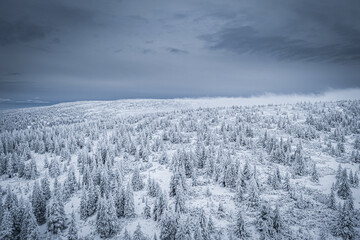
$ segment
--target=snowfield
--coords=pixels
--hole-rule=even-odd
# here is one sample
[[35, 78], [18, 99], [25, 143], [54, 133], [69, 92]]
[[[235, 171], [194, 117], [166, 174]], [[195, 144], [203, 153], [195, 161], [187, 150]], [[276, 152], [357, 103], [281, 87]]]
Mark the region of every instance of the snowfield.
[[205, 240], [228, 239], [360, 239], [360, 189], [359, 185], [360, 157], [360, 100], [326, 101], [321, 97], [299, 98], [303, 102], [281, 104], [281, 98], [262, 98], [266, 104], [259, 105], [260, 101], [248, 101], [234, 98], [198, 99], [95, 101], [57, 104], [52, 106], [4, 111], [0, 112], [0, 187], [1, 197], [0, 212], [1, 216], [0, 239], [186, 239]]

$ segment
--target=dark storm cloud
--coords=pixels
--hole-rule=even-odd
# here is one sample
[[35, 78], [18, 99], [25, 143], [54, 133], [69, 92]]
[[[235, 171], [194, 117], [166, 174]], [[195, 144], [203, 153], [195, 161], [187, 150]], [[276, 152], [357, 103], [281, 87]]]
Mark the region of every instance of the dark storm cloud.
[[360, 10], [360, 2], [353, 0], [345, 2], [337, 1], [306, 1], [276, 1], [271, 3], [264, 1], [255, 1], [250, 4], [246, 1], [241, 1], [244, 5], [244, 10], [240, 18], [235, 17], [216, 32], [199, 37], [208, 42], [209, 49], [223, 49], [242, 54], [246, 53], [257, 54], [265, 54], [283, 60], [307, 61], [344, 62], [360, 62], [360, 22], [359, 18]]
[[245, 26], [243, 27], [224, 29], [217, 33], [200, 37], [211, 43], [210, 48], [213, 49], [224, 49], [242, 54], [247, 53], [253, 54], [262, 53], [270, 55], [282, 60], [318, 61], [335, 62], [345, 62], [360, 61], [360, 43], [355, 41], [353, 42], [348, 42], [318, 46], [307, 41], [294, 39], [289, 38], [285, 36], [275, 35], [269, 35], [263, 36], [253, 28], [249, 26]]
[[178, 54], [185, 54], [189, 53], [185, 50], [174, 48], [170, 48], [172, 47], [168, 48], [167, 47], [167, 51], [171, 52], [169, 53]]
[[16, 22], [9, 22], [4, 19], [0, 18], [0, 44], [3, 45], [13, 44], [19, 42], [27, 42], [38, 39], [44, 38], [50, 30], [44, 27], [33, 24], [24, 19], [17, 20]]
[[360, 1], [313, 0], [254, 0], [195, 1], [139, 0], [134, 1], [62, 0], [2, 0], [0, 5], [0, 96], [1, 102], [38, 103], [93, 99], [197, 97], [202, 96], [250, 96], [266, 92], [283, 93], [318, 93], [331, 88], [349, 88], [360, 87], [359, 77], [360, 73]]

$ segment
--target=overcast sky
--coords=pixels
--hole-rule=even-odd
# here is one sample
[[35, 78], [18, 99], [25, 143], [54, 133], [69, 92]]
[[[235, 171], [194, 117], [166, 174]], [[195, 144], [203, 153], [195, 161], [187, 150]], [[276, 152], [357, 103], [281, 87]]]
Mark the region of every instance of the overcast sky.
[[245, 97], [267, 93], [283, 94], [302, 93], [320, 93], [329, 89], [360, 88], [360, 0], [340, 0], [267, 0], [201, 1], [191, 0], [171, 1], [105, 0], [101, 1], [65, 0], [0, 0], [0, 106], [14, 107], [26, 104], [47, 104], [65, 101], [88, 100], [104, 100], [130, 98], [166, 98], [222, 96], [238, 96]]

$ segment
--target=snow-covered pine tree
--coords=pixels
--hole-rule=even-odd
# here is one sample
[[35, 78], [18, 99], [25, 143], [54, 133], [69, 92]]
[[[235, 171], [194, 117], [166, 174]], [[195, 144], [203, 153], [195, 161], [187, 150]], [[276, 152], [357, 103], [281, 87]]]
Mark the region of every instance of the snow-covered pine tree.
[[183, 186], [180, 185], [176, 186], [175, 204], [175, 212], [180, 214], [186, 212], [185, 202], [185, 198], [182, 187]]
[[135, 214], [134, 197], [133, 191], [131, 186], [132, 185], [128, 184], [125, 193], [124, 210], [124, 216], [128, 218], [133, 217]]
[[226, 213], [223, 205], [220, 201], [218, 207], [217, 212], [220, 218], [221, 216], [221, 218], [225, 217]]
[[174, 215], [171, 211], [166, 211], [163, 216], [161, 221], [160, 230], [160, 239], [163, 240], [174, 240], [176, 235], [177, 226], [176, 219]]
[[355, 239], [355, 234], [353, 214], [352, 215], [351, 211], [346, 201], [341, 208], [340, 207], [339, 211], [336, 224], [334, 230], [335, 230], [335, 234], [336, 236], [340, 236], [344, 239], [349, 240]]
[[34, 183], [31, 202], [35, 217], [36, 217], [37, 221], [40, 225], [46, 222], [46, 201], [43, 195], [43, 191], [42, 191], [38, 181], [35, 181]]
[[87, 191], [84, 189], [83, 188], [80, 202], [80, 217], [83, 221], [84, 220], [88, 217], [88, 198]]
[[215, 225], [212, 218], [212, 215], [210, 215], [208, 221], [207, 227], [210, 238], [210, 239], [214, 237], [212, 236], [214, 236], [216, 232]]
[[131, 181], [132, 185], [134, 191], [139, 191], [143, 189], [144, 188], [144, 184], [140, 174], [140, 172], [139, 168], [135, 168], [134, 173], [133, 173]]
[[132, 239], [133, 240], [146, 240], [147, 238], [142, 231], [141, 228], [140, 224], [138, 223], [135, 231], [134, 232]]
[[23, 220], [21, 224], [20, 240], [21, 239], [25, 239], [38, 240], [40, 239], [40, 235], [38, 225], [32, 209], [31, 204], [27, 201], [26, 200], [25, 205], [23, 217]]
[[5, 209], [4, 213], [3, 214], [1, 223], [0, 228], [0, 239], [8, 240], [12, 240], [13, 238], [13, 233], [14, 229], [13, 224], [14, 226], [13, 218], [11, 214], [8, 209]]
[[328, 198], [328, 207], [334, 210], [336, 210], [337, 207], [336, 202], [334, 191], [334, 190], [332, 187], [331, 190], [330, 194]]
[[44, 174], [46, 175], [41, 179], [41, 186], [43, 193], [43, 195], [46, 201], [50, 199], [51, 197], [50, 182], [48, 176], [48, 174]]
[[196, 222], [195, 225], [194, 234], [193, 238], [197, 240], [203, 240], [203, 237], [201, 232], [201, 228], [199, 222]]
[[175, 236], [175, 240], [193, 240], [192, 233], [191, 235], [191, 230], [190, 226], [191, 222], [189, 218], [187, 217], [181, 217], [177, 225], [177, 228]]
[[254, 207], [258, 206], [259, 200], [259, 191], [257, 186], [252, 177], [249, 182], [248, 196], [249, 204], [250, 206]]
[[314, 182], [318, 183], [319, 181], [319, 174], [318, 174], [316, 165], [314, 162], [313, 167], [311, 173], [311, 181]]
[[234, 228], [233, 230], [234, 236], [238, 238], [239, 239], [246, 239], [248, 235], [245, 229], [245, 223], [243, 219], [242, 214], [240, 210], [238, 210], [236, 216], [236, 221], [233, 227]]
[[68, 199], [77, 189], [77, 182], [74, 170], [76, 168], [73, 166], [69, 168], [68, 172], [67, 177], [64, 183], [64, 189], [63, 187], [64, 193], [64, 199]]
[[70, 240], [78, 240], [78, 229], [75, 217], [75, 213], [76, 212], [72, 211], [70, 223], [68, 231], [67, 239]]
[[203, 208], [202, 209], [201, 207], [200, 212], [198, 220], [199, 219], [198, 221], [200, 224], [202, 239], [205, 239], [203, 240], [209, 239], [209, 234], [207, 226], [207, 221], [205, 212]]
[[65, 228], [65, 212], [63, 202], [60, 196], [62, 195], [55, 194], [49, 206], [48, 212], [47, 215], [47, 221], [48, 231], [49, 231], [54, 234], [57, 234]]
[[123, 217], [124, 217], [124, 213], [125, 199], [125, 191], [123, 187], [119, 188], [118, 187], [114, 194], [114, 203], [116, 211], [116, 213], [118, 218]]
[[260, 233], [260, 239], [264, 239], [263, 240], [267, 239], [271, 239], [274, 233], [272, 216], [271, 214], [269, 205], [267, 203], [263, 203], [260, 209], [260, 213], [259, 217], [257, 221], [257, 226]]
[[163, 215], [167, 209], [168, 207], [168, 202], [166, 192], [162, 192], [164, 193], [160, 193], [158, 197], [156, 198], [153, 210], [153, 216], [155, 221], [160, 221]]
[[146, 198], [145, 202], [145, 206], [143, 212], [143, 214], [146, 219], [150, 219], [151, 217], [151, 208], [148, 203], [148, 201]]
[[127, 229], [125, 227], [124, 235], [123, 233], [123, 238], [121, 239], [126, 240], [132, 240], [130, 235]]
[[359, 187], [359, 181], [358, 172], [356, 171], [354, 175], [354, 186], [355, 188]]
[[283, 220], [281, 215], [280, 213], [279, 206], [277, 203], [274, 211], [272, 220], [273, 222], [273, 227], [274, 229], [277, 234], [281, 234], [283, 230], [284, 226]]
[[87, 204], [87, 208], [88, 216], [92, 216], [96, 211], [98, 202], [99, 195], [99, 191], [97, 191], [94, 185], [92, 180], [90, 180], [89, 183], [89, 185], [87, 193], [87, 200], [88, 200]]
[[293, 164], [293, 168], [296, 175], [302, 176], [306, 174], [306, 168], [304, 158], [302, 152], [302, 147], [299, 147], [299, 144], [296, 151], [294, 157], [295, 159]]
[[49, 169], [49, 173], [50, 177], [55, 178], [59, 176], [60, 174], [60, 165], [57, 159], [55, 158], [57, 157], [53, 157], [50, 162]]
[[179, 185], [181, 185], [184, 192], [186, 192], [187, 189], [186, 184], [186, 179], [184, 167], [183, 163], [176, 157], [174, 157], [173, 170], [173, 174], [171, 178], [170, 185], [170, 193], [169, 191], [170, 196], [175, 196], [176, 194], [176, 187]]
[[342, 174], [338, 182], [338, 188], [337, 192], [339, 197], [343, 199], [347, 199], [351, 193], [351, 191], [346, 169], [343, 169], [342, 172]]
[[96, 227], [97, 231], [100, 235], [101, 238], [107, 238], [113, 236], [117, 231], [118, 227], [118, 223], [115, 209], [113, 201], [111, 195], [108, 199], [100, 198], [99, 201], [98, 210], [96, 218]]
[[288, 171], [285, 176], [285, 178], [283, 182], [283, 189], [288, 192], [289, 192], [291, 191], [290, 178]]

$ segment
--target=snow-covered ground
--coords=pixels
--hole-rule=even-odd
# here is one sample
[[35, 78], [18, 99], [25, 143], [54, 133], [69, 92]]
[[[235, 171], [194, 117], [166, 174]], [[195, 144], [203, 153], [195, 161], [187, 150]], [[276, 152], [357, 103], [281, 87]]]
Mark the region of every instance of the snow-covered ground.
[[[68, 194], [70, 169], [75, 171], [75, 190], [61, 200], [64, 209], [62, 226], [56, 235], [42, 222], [39, 231], [41, 238], [67, 238], [73, 210], [75, 215], [79, 237], [98, 239], [102, 236], [99, 228], [99, 210], [87, 217], [81, 217], [83, 193], [90, 191], [86, 173], [90, 174], [98, 198], [114, 201], [113, 208], [118, 210], [116, 191], [123, 188], [127, 195], [128, 186], [132, 186], [134, 211], [132, 217], [116, 216], [116, 229], [108, 238], [122, 239], [126, 229], [132, 236], [139, 225], [143, 234], [149, 238], [173, 239], [165, 237], [173, 215], [174, 235], [187, 228], [191, 237], [195, 239], [199, 238], [196, 232], [200, 231], [203, 237], [209, 239], [227, 239], [239, 237], [234, 229], [238, 225], [239, 211], [244, 221], [245, 236], [250, 239], [258, 239], [262, 236], [272, 239], [279, 237], [286, 239], [338, 239], [343, 237], [339, 224], [342, 207], [330, 208], [329, 201], [332, 185], [338, 183], [334, 190], [336, 205], [354, 203], [352, 215], [353, 239], [359, 239], [359, 228], [360, 188], [355, 176], [359, 176], [360, 124], [360, 102], [356, 100], [331, 102], [318, 102], [330, 96], [315, 96], [311, 98], [299, 98], [303, 103], [297, 103], [293, 100], [285, 104], [278, 104], [285, 99], [269, 95], [261, 100], [228, 98], [205, 99], [143, 100], [130, 100], [66, 103], [45, 107], [0, 112], [0, 139], [1, 183], [3, 204], [7, 207], [9, 190], [19, 199], [32, 200], [34, 182], [39, 181], [54, 170], [53, 162], [59, 164], [60, 176], [49, 176], [52, 197], [46, 202], [47, 210], [51, 208], [55, 198]], [[159, 220], [154, 220], [154, 209], [162, 195], [168, 200]], [[273, 220], [277, 205], [281, 216], [281, 231], [268, 224], [269, 232], [264, 231], [264, 226]], [[139, 169], [144, 188], [137, 190], [133, 183], [135, 169]], [[160, 190], [153, 197], [148, 194], [148, 178], [155, 182]], [[348, 184], [352, 197], [337, 195], [344, 184]], [[144, 215], [145, 201], [151, 207], [151, 219]], [[262, 219], [262, 205], [270, 208], [268, 218]], [[347, 178], [336, 177], [340, 164]], [[176, 204], [184, 204], [184, 210], [176, 211]], [[20, 177], [21, 164], [25, 165], [25, 174]], [[285, 189], [286, 175], [289, 175], [289, 189]], [[54, 188], [55, 178], [59, 183], [61, 188]], [[31, 169], [31, 162], [36, 162], [36, 170]], [[204, 216], [207, 225], [203, 226], [200, 221]], [[172, 188], [177, 190], [175, 196], [171, 195]], [[104, 183], [107, 190], [100, 194]], [[164, 155], [168, 156], [166, 162], [161, 160]], [[213, 222], [213, 227], [209, 226], [209, 217]], [[13, 234], [21, 234], [14, 227]], [[49, 167], [43, 163], [48, 159]], [[51, 214], [46, 216], [49, 223]], [[353, 179], [348, 178], [351, 171]], [[242, 199], [237, 198], [242, 193]]]

